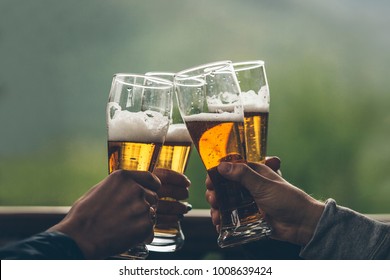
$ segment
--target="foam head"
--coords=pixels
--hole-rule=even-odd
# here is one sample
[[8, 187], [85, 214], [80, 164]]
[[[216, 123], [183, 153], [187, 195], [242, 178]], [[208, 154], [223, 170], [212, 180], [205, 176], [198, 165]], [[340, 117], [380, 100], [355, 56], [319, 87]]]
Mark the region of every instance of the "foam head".
[[109, 141], [126, 141], [146, 143], [163, 143], [169, 126], [169, 119], [160, 113], [154, 111], [130, 112], [125, 110], [121, 110], [120, 106], [114, 102], [110, 102], [107, 109], [108, 117], [107, 116], [108, 138]]
[[246, 92], [241, 92], [241, 97], [243, 101], [244, 111], [247, 112], [269, 112], [270, 101], [270, 97], [268, 87], [266, 86], [262, 86], [257, 94], [254, 90], [250, 90]]
[[184, 123], [179, 123], [181, 124], [170, 124], [167, 134], [166, 138], [166, 142], [192, 142], [190, 135]]
[[185, 122], [198, 121], [204, 121], [202, 122], [208, 121], [229, 122], [243, 122], [243, 116], [244, 115], [233, 112], [225, 112], [221, 113], [201, 113], [187, 116], [183, 117]]

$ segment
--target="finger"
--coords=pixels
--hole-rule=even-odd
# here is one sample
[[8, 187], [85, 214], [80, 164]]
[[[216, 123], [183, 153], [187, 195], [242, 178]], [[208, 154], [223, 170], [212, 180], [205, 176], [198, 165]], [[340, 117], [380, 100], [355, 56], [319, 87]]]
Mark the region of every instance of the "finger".
[[264, 164], [259, 163], [255, 163], [251, 162], [252, 163], [247, 163], [254, 172], [259, 174], [259, 175], [272, 180], [279, 178], [280, 180], [281, 174], [280, 170], [276, 171], [276, 172], [272, 169], [266, 165]]
[[173, 215], [161, 214], [159, 213], [157, 217], [157, 225], [155, 225], [159, 228], [161, 228], [169, 226], [171, 224], [175, 225], [175, 224], [183, 218], [183, 215]]
[[216, 198], [215, 192], [211, 190], [206, 190], [205, 195], [206, 200], [210, 205], [213, 208], [217, 209], [219, 208]]
[[162, 184], [162, 186], [158, 192], [158, 195], [160, 198], [165, 197], [170, 197], [179, 200], [184, 200], [188, 199], [189, 195], [189, 192], [187, 188], [181, 186], [165, 184]]
[[205, 184], [207, 189], [212, 190], [214, 190], [214, 186], [209, 176], [207, 174]]
[[148, 213], [147, 216], [147, 229], [146, 238], [143, 242], [148, 244], [152, 242], [154, 238], [154, 230], [153, 230], [157, 220], [157, 214], [153, 207], [149, 207]]
[[257, 192], [261, 192], [261, 187], [265, 184], [263, 183], [269, 180], [260, 173], [268, 171], [268, 172], [272, 172], [275, 176], [279, 176], [265, 165], [261, 164], [256, 165], [258, 169], [257, 173], [246, 164], [240, 163], [235, 163], [235, 164], [227, 162], [221, 162], [218, 167], [218, 171], [221, 175], [227, 179], [238, 182], [244, 186], [249, 190], [256, 190]]
[[[126, 236], [131, 237], [129, 241], [136, 243], [143, 242], [153, 231], [154, 222], [153, 222], [150, 209], [150, 206], [144, 203], [139, 202], [130, 207], [125, 211], [128, 212], [128, 217], [127, 222], [122, 223], [124, 228], [125, 228], [127, 233]], [[116, 217], [111, 218], [115, 219]]]
[[211, 208], [210, 213], [213, 225], [218, 226], [216, 225], [220, 225], [220, 214], [219, 210]]
[[152, 207], [157, 208], [157, 206], [159, 202], [159, 198], [157, 194], [153, 191], [150, 190], [146, 188], [142, 188], [144, 189], [144, 197], [147, 202], [151, 208]]
[[191, 181], [183, 174], [176, 172], [172, 170], [160, 168], [156, 168], [153, 173], [157, 176], [163, 185], [165, 184], [168, 185], [176, 186], [184, 188], [188, 188], [191, 184]]
[[278, 172], [279, 169], [280, 171], [281, 166], [281, 162], [279, 158], [274, 156], [272, 157], [267, 157], [265, 162], [265, 166], [266, 165], [272, 169], [273, 171]]
[[187, 205], [184, 203], [178, 201], [160, 200], [159, 201], [158, 207], [157, 209], [157, 213], [160, 214], [181, 215], [188, 213], [189, 210]]
[[138, 183], [144, 187], [156, 192], [157, 191], [161, 188], [161, 183], [158, 177], [151, 173], [146, 171], [140, 171], [132, 170], [130, 171], [126, 171], [131, 178]]
[[144, 243], [149, 244], [153, 241], [154, 237], [154, 231], [152, 230], [150, 234], [148, 236], [144, 241]]

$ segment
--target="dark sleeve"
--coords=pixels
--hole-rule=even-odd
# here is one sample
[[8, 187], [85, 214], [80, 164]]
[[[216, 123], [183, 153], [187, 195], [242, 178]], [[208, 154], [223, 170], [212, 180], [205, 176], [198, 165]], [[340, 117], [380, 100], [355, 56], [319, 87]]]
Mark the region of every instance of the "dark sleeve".
[[301, 251], [300, 256], [305, 259], [375, 259], [390, 259], [390, 224], [383, 223], [369, 218], [348, 208], [339, 206], [336, 203], [333, 199], [329, 199], [326, 203], [325, 208], [312, 238], [306, 246]]
[[65, 234], [58, 232], [42, 232], [31, 237], [5, 246], [0, 249], [0, 259], [19, 260], [69, 260], [84, 259], [83, 253], [78, 246], [75, 241]]

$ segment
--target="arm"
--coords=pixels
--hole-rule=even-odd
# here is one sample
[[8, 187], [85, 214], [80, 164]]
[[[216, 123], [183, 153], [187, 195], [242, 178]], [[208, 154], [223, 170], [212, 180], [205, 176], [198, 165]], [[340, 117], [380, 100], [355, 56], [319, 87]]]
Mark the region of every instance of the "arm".
[[334, 200], [330, 199], [326, 203], [325, 209], [319, 221], [313, 237], [306, 246], [302, 248], [300, 256], [306, 259], [390, 259], [390, 225], [376, 221], [350, 209], [344, 207], [338, 206]]
[[[264, 212], [266, 221], [273, 227], [272, 238], [300, 245], [302, 249], [300, 256], [307, 259], [390, 259], [390, 225], [375, 221], [347, 208], [338, 206], [333, 200], [328, 200], [326, 204], [316, 200], [298, 188], [290, 184], [270, 168], [265, 165], [251, 163], [251, 167], [244, 164], [230, 164], [222, 163], [217, 170], [228, 179], [238, 181], [251, 192], [259, 208]], [[219, 225], [218, 208], [213, 191], [212, 183], [207, 179], [206, 184], [208, 188], [206, 197], [212, 207], [211, 213], [214, 224]]]
[[47, 259], [57, 260], [84, 259], [83, 253], [73, 239], [63, 233], [57, 232], [42, 232], [24, 240], [10, 244], [0, 249], [0, 259], [4, 259], [13, 260], [17, 259], [22, 260], [49, 260]]
[[158, 199], [156, 192], [161, 186], [159, 179], [149, 172], [119, 170], [114, 172], [92, 188], [88, 192], [75, 202], [64, 219], [45, 232], [2, 249], [0, 254], [1, 258], [24, 259], [103, 259], [122, 252], [136, 244], [143, 241], [150, 242], [153, 238], [153, 227], [154, 223], [150, 214], [150, 207], [156, 207]]

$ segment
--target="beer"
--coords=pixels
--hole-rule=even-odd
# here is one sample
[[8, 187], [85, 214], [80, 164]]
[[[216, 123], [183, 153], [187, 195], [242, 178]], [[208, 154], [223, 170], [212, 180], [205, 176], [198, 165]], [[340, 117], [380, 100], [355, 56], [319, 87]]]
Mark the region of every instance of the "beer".
[[216, 197], [220, 212], [220, 231], [217, 242], [221, 248], [233, 246], [260, 239], [268, 234], [263, 227], [260, 213], [254, 200], [246, 189], [237, 182], [227, 180], [219, 174], [217, 168], [222, 161], [246, 163], [244, 116], [244, 109], [240, 93], [241, 89], [230, 61], [222, 61], [203, 65], [179, 72], [175, 77], [175, 83], [177, 98], [182, 116], [186, 124], [194, 144], [204, 164], [215, 189]]
[[237, 62], [233, 64], [237, 78], [240, 84], [241, 96], [244, 107], [245, 130], [246, 142], [246, 157], [248, 161], [265, 163], [267, 140], [267, 134], [270, 98], [268, 84], [265, 71], [264, 61], [257, 60], [255, 61]]
[[[194, 120], [186, 119], [186, 123], [191, 134], [194, 142], [211, 179], [215, 185], [217, 197], [221, 211], [231, 210], [249, 203], [253, 200], [248, 192], [242, 186], [238, 185], [234, 182], [226, 180], [218, 173], [216, 169], [220, 162], [224, 161], [233, 162], [245, 162], [244, 154], [244, 149], [242, 145], [244, 136], [243, 133], [243, 122], [239, 119], [223, 120], [223, 114], [219, 115], [213, 115], [213, 117], [221, 117], [221, 120], [205, 120], [206, 114], [198, 114], [202, 119]], [[196, 115], [190, 116], [195, 117]]]
[[113, 112], [107, 123], [108, 129], [108, 157], [109, 173], [119, 169], [149, 171], [153, 171], [160, 153], [167, 129], [168, 125], [168, 119], [156, 112], [148, 111], [135, 113], [126, 111], [122, 111], [113, 103], [108, 103], [108, 112]]
[[[170, 124], [164, 144], [159, 155], [156, 167], [161, 168], [170, 169], [180, 173], [184, 173], [186, 168], [191, 150], [192, 142], [191, 138], [186, 127], [182, 122], [177, 124]], [[159, 214], [157, 217], [157, 222], [154, 228], [154, 238], [151, 244], [146, 245], [149, 250], [157, 252], [171, 252], [179, 250], [184, 245], [184, 235], [181, 229], [180, 221], [165, 221]], [[171, 197], [160, 197], [160, 203], [170, 203], [177, 200]]]
[[[116, 169], [147, 171], [152, 172], [157, 162], [158, 156], [165, 138], [170, 121], [173, 89], [173, 84], [167, 80], [135, 74], [123, 74], [119, 73], [114, 75], [109, 95], [106, 111], [108, 135], [108, 170], [110, 174]], [[114, 257], [122, 259], [144, 259], [148, 256], [149, 252], [145, 244], [141, 243]]]
[[248, 161], [255, 162], [264, 162], [266, 157], [267, 137], [268, 118], [269, 114], [268, 112], [250, 112], [244, 111], [245, 134], [246, 138], [246, 156]]
[[158, 159], [156, 167], [161, 168], [170, 169], [180, 173], [184, 173], [187, 166], [188, 160], [190, 155], [192, 143], [191, 138], [185, 125], [186, 124], [171, 124], [168, 130], [165, 142], [161, 150], [160, 155]]
[[156, 164], [159, 153], [161, 149], [162, 145], [161, 143], [139, 143], [124, 141], [108, 141], [108, 153], [109, 173], [119, 169], [130, 170], [150, 171], [152, 172]]
[[[173, 99], [172, 114], [172, 121], [170, 124], [164, 144], [160, 153], [156, 167], [161, 168], [169, 169], [180, 173], [184, 173], [186, 169], [192, 146], [192, 142], [189, 134], [180, 116], [177, 105], [176, 98]], [[154, 228], [154, 238], [151, 244], [146, 245], [150, 251], [163, 252], [173, 252], [179, 250], [184, 244], [184, 237], [179, 220], [173, 221], [166, 221], [163, 216], [157, 214], [157, 222]], [[144, 75], [162, 78], [173, 81], [175, 73], [169, 72], [149, 72]], [[164, 203], [172, 204], [176, 202], [176, 199], [169, 197], [160, 197], [160, 205]]]
[[216, 114], [202, 113], [197, 115], [187, 116], [185, 120], [188, 130], [203, 162], [207, 170], [217, 166], [223, 158], [225, 158], [231, 154], [236, 154], [245, 155], [244, 148], [242, 144], [244, 140], [243, 129], [243, 122], [240, 116], [232, 113], [222, 114]]
[[[201, 158], [214, 185], [217, 199], [221, 215], [221, 233], [218, 242], [221, 247], [226, 247], [234, 245], [237, 241], [237, 238], [242, 238], [242, 242], [248, 242], [260, 237], [255, 235], [258, 227], [258, 222], [261, 217], [256, 204], [253, 199], [248, 190], [236, 182], [227, 180], [218, 173], [217, 168], [220, 162], [246, 162], [245, 157], [244, 144], [244, 124], [239, 116], [231, 113], [223, 114], [215, 114], [201, 113], [201, 114], [189, 116], [185, 118], [186, 124]], [[238, 234], [231, 234], [241, 227], [244, 233], [246, 229], [253, 229], [251, 236], [243, 234], [238, 237]]]

